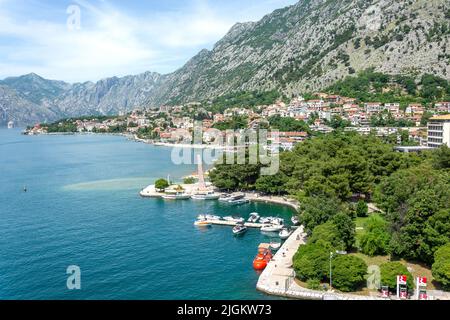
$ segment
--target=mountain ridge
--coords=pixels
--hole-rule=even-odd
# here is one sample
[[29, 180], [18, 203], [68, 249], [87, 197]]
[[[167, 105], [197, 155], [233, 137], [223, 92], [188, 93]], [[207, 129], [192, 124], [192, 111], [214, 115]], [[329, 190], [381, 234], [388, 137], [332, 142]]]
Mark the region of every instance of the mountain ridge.
[[[163, 75], [149, 71], [132, 76], [106, 78], [99, 81], [74, 84], [67, 88], [62, 83], [33, 81], [27, 86], [14, 85], [10, 86], [23, 100], [19, 105], [23, 106], [27, 100], [30, 104], [29, 108], [36, 105], [51, 111], [47, 116], [68, 117], [89, 114], [108, 114], [125, 112], [137, 107], [146, 107], [208, 100], [232, 92], [277, 90], [287, 96], [326, 88], [347, 76], [372, 67], [377, 71], [392, 75], [398, 74], [414, 76], [418, 80], [425, 72], [450, 80], [450, 4], [444, 0], [412, 0], [399, 2], [394, 0], [301, 0], [297, 4], [276, 10], [256, 22], [236, 23], [223, 38], [218, 41], [211, 50], [202, 50], [176, 71]], [[43, 90], [34, 94], [30, 94], [33, 83], [41, 83]], [[24, 114], [17, 122], [30, 123]], [[0, 110], [4, 97], [0, 94]], [[0, 85], [7, 85], [4, 79]], [[65, 88], [61, 93], [58, 88]]]

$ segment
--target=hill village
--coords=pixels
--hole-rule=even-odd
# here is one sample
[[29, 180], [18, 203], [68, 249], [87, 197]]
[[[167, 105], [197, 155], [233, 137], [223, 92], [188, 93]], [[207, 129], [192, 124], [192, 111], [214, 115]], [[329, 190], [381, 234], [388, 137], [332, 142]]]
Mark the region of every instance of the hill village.
[[[358, 103], [357, 99], [322, 93], [315, 93], [314, 99], [306, 100], [302, 97], [294, 98], [289, 104], [278, 100], [275, 104], [250, 107], [232, 107], [216, 113], [205, 108], [199, 103], [174, 106], [164, 106], [154, 109], [137, 109], [129, 113], [116, 116], [89, 117], [62, 120], [52, 125], [40, 124], [28, 128], [24, 133], [29, 135], [66, 132], [75, 133], [117, 133], [133, 135], [135, 139], [150, 143], [158, 142], [175, 144], [181, 142], [174, 138], [173, 132], [178, 129], [193, 130], [195, 121], [201, 121], [203, 130], [214, 128], [224, 131], [226, 129], [247, 129], [271, 128], [280, 130], [280, 147], [285, 150], [291, 150], [295, 145], [312, 135], [329, 133], [339, 128], [348, 131], [355, 131], [361, 134], [368, 134], [372, 132], [381, 137], [397, 137], [397, 143], [405, 146], [438, 147], [443, 144], [450, 145], [450, 102], [437, 102], [428, 106], [415, 103], [402, 108], [399, 103], [380, 103], [376, 102]], [[203, 134], [204, 144], [213, 143], [208, 135]], [[280, 121], [288, 121], [288, 126], [276, 127]], [[407, 135], [406, 141], [401, 138], [402, 133]], [[302, 130], [290, 130], [293, 128], [302, 127]], [[276, 124], [272, 123], [274, 119], [278, 120]]]

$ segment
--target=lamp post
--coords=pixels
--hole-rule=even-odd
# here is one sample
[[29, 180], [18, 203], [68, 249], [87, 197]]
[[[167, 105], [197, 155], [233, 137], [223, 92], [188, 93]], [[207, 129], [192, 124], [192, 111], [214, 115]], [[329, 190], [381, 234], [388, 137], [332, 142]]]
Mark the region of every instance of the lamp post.
[[329, 289], [331, 292], [332, 288], [332, 258], [333, 258], [335, 254], [344, 255], [348, 254], [347, 253], [346, 251], [335, 251], [335, 253], [331, 252], [330, 253], [329, 268], [330, 268], [329, 272], [330, 276], [330, 287]]

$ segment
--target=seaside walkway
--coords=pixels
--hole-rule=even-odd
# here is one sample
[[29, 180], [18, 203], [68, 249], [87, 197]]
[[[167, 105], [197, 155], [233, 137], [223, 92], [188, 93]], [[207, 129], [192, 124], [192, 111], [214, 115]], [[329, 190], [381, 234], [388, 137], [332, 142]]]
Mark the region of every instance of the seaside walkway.
[[285, 242], [262, 273], [259, 278], [257, 285], [257, 289], [267, 294], [281, 296], [296, 299], [319, 300], [383, 300], [382, 298], [370, 296], [363, 296], [330, 292], [310, 290], [302, 287], [295, 282], [295, 273], [292, 265], [293, 257], [297, 251], [300, 245], [306, 244], [306, 236], [303, 226], [296, 230]]

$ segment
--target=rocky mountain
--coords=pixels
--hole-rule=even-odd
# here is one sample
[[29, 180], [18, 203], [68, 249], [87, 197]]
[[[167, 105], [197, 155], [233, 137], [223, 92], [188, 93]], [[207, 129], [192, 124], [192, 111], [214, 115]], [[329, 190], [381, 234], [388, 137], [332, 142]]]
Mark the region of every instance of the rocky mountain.
[[406, 74], [418, 76], [426, 72], [450, 79], [450, 3], [446, 0], [301, 0], [296, 5], [277, 10], [255, 23], [237, 24], [230, 31], [211, 51], [203, 50], [182, 68], [170, 75], [162, 88], [151, 98], [156, 104], [169, 101], [180, 102], [188, 100], [202, 100], [232, 91], [249, 90], [267, 90], [276, 88], [288, 94], [321, 89], [346, 76], [371, 67], [388, 74]]
[[40, 122], [51, 122], [60, 118], [59, 112], [55, 112], [49, 106], [37, 104], [23, 97], [16, 91], [7, 86], [0, 85], [0, 126], [6, 126], [8, 122], [12, 120], [16, 122], [16, 124], [22, 125]]
[[[347, 76], [372, 67], [383, 73], [411, 75], [418, 78], [427, 72], [450, 80], [450, 3], [445, 0], [301, 0], [296, 4], [273, 12], [257, 22], [238, 23], [210, 50], [203, 50], [177, 71], [166, 75], [148, 72], [135, 76], [105, 79], [95, 83], [90, 82], [72, 85], [43, 79], [35, 75], [6, 79], [0, 83], [14, 92], [9, 91], [9, 98], [0, 93], [0, 109], [6, 98], [11, 99], [13, 92], [21, 102], [21, 106], [29, 102], [28, 109], [35, 105], [61, 117], [100, 113], [109, 114], [140, 107], [157, 106], [162, 104], [190, 102], [209, 99], [227, 93], [248, 90], [264, 91], [276, 89], [287, 95], [322, 89]], [[22, 111], [23, 116], [19, 121], [28, 122], [32, 120]]]

